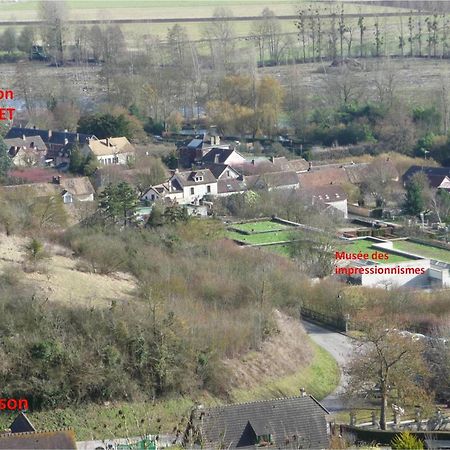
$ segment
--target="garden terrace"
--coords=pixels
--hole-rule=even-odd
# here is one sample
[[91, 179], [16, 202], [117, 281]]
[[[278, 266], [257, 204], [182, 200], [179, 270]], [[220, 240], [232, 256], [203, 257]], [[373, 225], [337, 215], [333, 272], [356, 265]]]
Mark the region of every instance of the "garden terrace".
[[422, 256], [422, 257], [440, 261], [450, 263], [450, 250], [448, 250], [434, 246], [416, 242], [409, 240], [401, 240], [397, 241], [394, 241], [394, 249], [410, 253], [414, 255]]
[[[410, 257], [407, 255], [398, 254], [390, 250], [385, 248], [381, 248], [375, 244], [383, 242], [378, 240], [366, 239], [357, 239], [345, 243], [341, 243], [337, 246], [336, 251], [344, 251], [348, 253], [354, 253], [356, 254], [360, 252], [369, 254], [369, 259], [375, 262], [385, 264], [394, 263], [409, 262], [419, 258]], [[386, 253], [389, 255], [389, 259], [385, 260], [372, 260], [370, 255], [376, 251]]]

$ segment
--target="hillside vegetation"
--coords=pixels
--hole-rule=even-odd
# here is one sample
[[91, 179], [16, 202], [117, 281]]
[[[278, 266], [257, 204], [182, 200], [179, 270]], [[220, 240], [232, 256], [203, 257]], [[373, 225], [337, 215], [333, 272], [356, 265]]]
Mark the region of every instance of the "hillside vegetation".
[[[256, 252], [244, 252], [232, 243], [218, 239], [218, 223], [194, 221], [175, 227], [164, 227], [159, 231], [113, 231], [100, 233], [94, 229], [72, 229], [62, 239], [80, 259], [70, 268], [65, 268], [88, 291], [87, 284], [92, 280], [101, 279], [107, 293], [95, 301], [83, 296], [75, 302], [66, 297], [65, 292], [56, 290], [49, 299], [39, 287], [39, 277], [46, 276], [56, 286], [58, 281], [51, 272], [63, 256], [54, 256], [31, 276], [18, 270], [17, 262], [3, 263], [0, 287], [0, 333], [3, 337], [0, 377], [3, 396], [30, 398], [32, 409], [45, 409], [94, 402], [152, 399], [174, 394], [190, 395], [199, 390], [207, 390], [210, 394], [227, 399], [231, 388], [229, 369], [222, 361], [260, 349], [266, 339], [278, 334], [278, 325], [272, 314], [274, 306], [289, 308], [298, 305], [297, 293], [301, 288], [302, 280], [289, 260]], [[132, 287], [131, 277], [114, 296], [110, 290], [115, 288], [113, 275], [117, 270], [133, 274], [137, 281], [134, 290], [124, 291], [124, 286]], [[307, 365], [310, 359], [301, 357], [290, 369], [282, 370], [280, 375], [294, 373], [299, 366]], [[78, 272], [77, 268], [94, 272], [89, 274]], [[9, 246], [10, 238], [3, 238], [4, 245]], [[67, 276], [60, 272], [62, 284]]]

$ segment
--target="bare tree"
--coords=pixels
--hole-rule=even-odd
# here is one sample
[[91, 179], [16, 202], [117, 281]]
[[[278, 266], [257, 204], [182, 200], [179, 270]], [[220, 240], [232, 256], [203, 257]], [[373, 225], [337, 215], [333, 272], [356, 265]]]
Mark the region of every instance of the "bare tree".
[[63, 0], [57, 2], [46, 0], [42, 0], [39, 4], [39, 18], [44, 24], [41, 30], [43, 41], [48, 48], [55, 64], [61, 64], [64, 60], [64, 48], [67, 29], [66, 23], [69, 12], [66, 2]]
[[372, 394], [378, 387], [380, 398], [380, 426], [381, 430], [386, 430], [388, 405], [391, 400], [399, 405], [408, 406], [429, 402], [429, 396], [425, 380], [430, 375], [423, 358], [423, 345], [418, 341], [412, 340], [410, 336], [401, 336], [397, 329], [406, 326], [385, 318], [367, 320], [364, 324], [362, 342], [348, 367], [349, 381], [347, 390], [351, 397]]
[[212, 63], [213, 67], [225, 72], [232, 62], [232, 58], [235, 50], [234, 29], [231, 21], [225, 19], [232, 17], [233, 13], [229, 9], [220, 7], [215, 9], [213, 16], [214, 20], [207, 24], [203, 29], [203, 36], [209, 41]]
[[301, 42], [302, 46], [303, 63], [304, 62], [306, 62], [306, 27], [305, 12], [302, 10], [300, 10], [298, 16], [299, 14], [299, 19], [297, 23], [296, 24], [299, 31], [299, 38]]
[[414, 22], [412, 16], [409, 16], [408, 19], [408, 30], [409, 34], [408, 39], [410, 49], [409, 54], [409, 55], [411, 58], [414, 54], [413, 47], [414, 49], [414, 42], [415, 38], [414, 33]]
[[363, 49], [364, 33], [366, 29], [366, 27], [364, 23], [364, 17], [362, 16], [361, 15], [358, 19], [358, 25], [360, 33], [360, 57], [362, 57], [364, 56]]

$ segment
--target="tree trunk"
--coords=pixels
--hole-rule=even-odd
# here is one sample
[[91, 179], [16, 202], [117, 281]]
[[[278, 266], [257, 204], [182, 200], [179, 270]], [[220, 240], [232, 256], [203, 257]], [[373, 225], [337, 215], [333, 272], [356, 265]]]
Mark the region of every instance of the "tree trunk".
[[380, 429], [382, 430], [386, 430], [386, 423], [387, 403], [388, 397], [387, 393], [387, 389], [386, 386], [382, 386], [381, 391], [382, 400], [381, 404], [380, 417]]

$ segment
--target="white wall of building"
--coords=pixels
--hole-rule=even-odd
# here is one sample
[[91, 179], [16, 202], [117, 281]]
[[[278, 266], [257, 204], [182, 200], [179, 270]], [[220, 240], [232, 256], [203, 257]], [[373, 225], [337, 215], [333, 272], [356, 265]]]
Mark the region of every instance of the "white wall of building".
[[[363, 286], [392, 288], [401, 286], [408, 287], [420, 287], [428, 284], [429, 280], [430, 260], [426, 259], [422, 259], [409, 262], [405, 262], [394, 264], [380, 264], [377, 266], [385, 269], [399, 266], [405, 268], [424, 268], [425, 272], [423, 275], [415, 274], [361, 274], [361, 283]], [[370, 268], [374, 266], [366, 266]]]
[[213, 183], [188, 186], [183, 186], [183, 203], [190, 203], [197, 202], [205, 196], [208, 195], [217, 195], [217, 182]]

